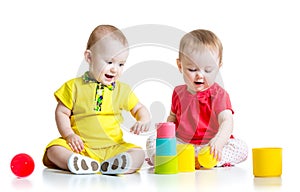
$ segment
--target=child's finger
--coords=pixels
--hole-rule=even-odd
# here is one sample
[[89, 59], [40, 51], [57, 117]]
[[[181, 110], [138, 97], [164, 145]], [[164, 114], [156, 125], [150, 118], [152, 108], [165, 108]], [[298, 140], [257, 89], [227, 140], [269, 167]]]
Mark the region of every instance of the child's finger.
[[219, 154], [218, 151], [215, 146], [211, 146], [211, 154], [212, 154], [214, 158], [218, 159]]
[[145, 125], [144, 124], [140, 124], [139, 132], [141, 133], [145, 132]]
[[149, 130], [148, 125], [147, 123], [141, 123], [140, 126], [140, 132], [143, 133], [148, 131]]
[[73, 147], [72, 143], [68, 143], [68, 144], [72, 151], [74, 151], [74, 147]]
[[130, 132], [134, 132], [135, 130], [135, 124], [130, 128]]
[[132, 131], [135, 135], [137, 132], [138, 126], [136, 122], [131, 128], [131, 133]]
[[73, 151], [77, 153], [78, 153], [78, 150], [76, 145], [73, 141], [72, 143], [69, 143], [69, 145], [72, 150]]
[[77, 148], [79, 151], [80, 152], [84, 149], [84, 145], [83, 145], [82, 141], [79, 141], [77, 144]]
[[210, 145], [210, 154], [214, 154], [215, 149], [214, 145]]
[[145, 132], [149, 131], [150, 128], [149, 123], [145, 123], [147, 124], [144, 124], [144, 127], [143, 131]]

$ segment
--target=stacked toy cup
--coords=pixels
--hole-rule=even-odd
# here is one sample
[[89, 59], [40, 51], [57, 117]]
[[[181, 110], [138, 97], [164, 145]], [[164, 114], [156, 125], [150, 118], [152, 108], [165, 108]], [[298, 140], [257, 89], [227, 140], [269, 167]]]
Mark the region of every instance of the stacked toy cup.
[[194, 146], [191, 144], [177, 144], [178, 165], [178, 171], [181, 172], [191, 172], [195, 171], [195, 155]]
[[157, 133], [156, 144], [155, 168], [155, 173], [158, 174], [174, 174], [178, 173], [178, 161], [176, 145], [175, 128], [175, 124], [171, 122], [166, 122], [164, 123], [160, 123], [156, 124]]

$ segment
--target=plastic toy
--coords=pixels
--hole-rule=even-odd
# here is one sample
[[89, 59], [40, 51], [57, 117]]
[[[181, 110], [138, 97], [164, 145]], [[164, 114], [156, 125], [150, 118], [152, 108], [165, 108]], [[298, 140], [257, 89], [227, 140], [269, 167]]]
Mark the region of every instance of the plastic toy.
[[212, 154], [210, 152], [210, 147], [208, 146], [204, 146], [206, 147], [203, 147], [200, 151], [198, 155], [198, 160], [201, 166], [205, 167], [203, 168], [207, 168], [209, 169], [215, 167], [217, 164], [218, 163], [216, 158], [214, 158]]
[[174, 174], [178, 173], [178, 160], [176, 147], [175, 128], [175, 124], [170, 122], [165, 122], [167, 123], [160, 123], [156, 124], [157, 131], [156, 146], [155, 167], [155, 173], [158, 174]]
[[255, 177], [280, 177], [282, 173], [282, 148], [280, 147], [265, 147], [261, 148], [252, 148], [252, 157], [253, 169], [253, 173]]
[[191, 144], [177, 144], [177, 148], [178, 164], [178, 171], [181, 172], [191, 172], [195, 171], [195, 155], [194, 146]]
[[32, 157], [27, 154], [23, 153], [22, 153], [15, 155], [11, 161], [11, 164], [10, 164], [12, 172], [17, 176], [20, 177], [26, 177], [30, 175], [34, 170], [35, 165], [33, 160]]

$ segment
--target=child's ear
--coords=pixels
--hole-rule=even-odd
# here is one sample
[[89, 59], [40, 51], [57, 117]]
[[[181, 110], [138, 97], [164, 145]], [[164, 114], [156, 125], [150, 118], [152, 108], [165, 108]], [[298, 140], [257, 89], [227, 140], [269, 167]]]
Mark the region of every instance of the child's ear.
[[84, 55], [84, 59], [85, 57], [86, 62], [90, 64], [91, 62], [91, 51], [89, 50], [85, 50]]
[[223, 62], [220, 62], [219, 64], [219, 68], [221, 68], [223, 64]]
[[176, 60], [179, 71], [182, 73], [182, 65], [180, 59], [178, 59]]

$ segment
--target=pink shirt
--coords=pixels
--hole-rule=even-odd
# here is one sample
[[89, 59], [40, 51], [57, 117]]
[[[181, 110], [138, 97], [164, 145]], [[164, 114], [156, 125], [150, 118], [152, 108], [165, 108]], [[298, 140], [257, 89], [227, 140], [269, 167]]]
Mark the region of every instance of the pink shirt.
[[206, 144], [215, 136], [219, 129], [218, 114], [224, 110], [229, 109], [234, 113], [231, 107], [230, 99], [228, 94], [221, 86], [216, 83], [214, 83], [211, 87], [204, 91], [194, 94], [190, 93], [187, 89], [187, 85], [182, 85], [175, 87], [172, 97], [172, 103], [171, 110], [176, 116], [177, 121], [175, 122], [176, 126], [176, 137], [185, 142], [199, 145], [202, 144]]

